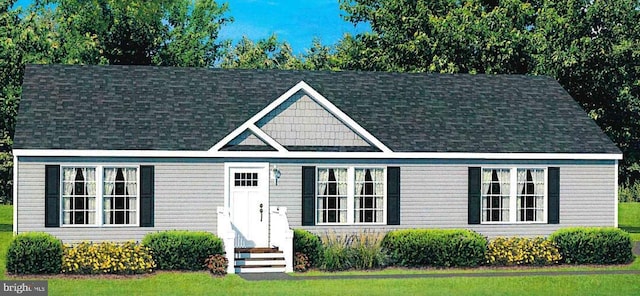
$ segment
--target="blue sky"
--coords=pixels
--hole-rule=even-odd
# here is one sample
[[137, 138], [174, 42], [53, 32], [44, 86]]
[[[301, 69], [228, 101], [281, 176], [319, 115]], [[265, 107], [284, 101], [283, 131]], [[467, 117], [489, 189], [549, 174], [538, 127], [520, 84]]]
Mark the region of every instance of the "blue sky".
[[[334, 44], [346, 33], [354, 34], [368, 30], [367, 26], [354, 27], [354, 25], [343, 20], [341, 16], [343, 13], [339, 8], [338, 0], [227, 0], [229, 7], [228, 16], [232, 16], [236, 21], [223, 27], [220, 33], [220, 38], [238, 41], [244, 35], [254, 40], [268, 37], [271, 33], [275, 33], [280, 41], [286, 41], [290, 43], [295, 53], [302, 53], [310, 47], [313, 37], [319, 37], [323, 44]], [[30, 4], [33, 0], [19, 0], [16, 4], [25, 7]]]

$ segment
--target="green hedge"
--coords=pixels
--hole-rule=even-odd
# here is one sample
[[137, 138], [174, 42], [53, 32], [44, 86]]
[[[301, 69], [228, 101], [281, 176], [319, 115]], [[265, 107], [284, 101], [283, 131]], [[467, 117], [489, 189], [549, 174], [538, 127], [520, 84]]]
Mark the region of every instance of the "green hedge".
[[201, 270], [205, 269], [204, 261], [212, 255], [219, 254], [224, 254], [224, 248], [222, 240], [213, 234], [206, 232], [201, 232], [173, 230], [147, 234], [143, 239], [142, 244], [150, 249], [158, 270]]
[[60, 240], [49, 234], [45, 233], [34, 232], [32, 233], [23, 233], [15, 236], [9, 245], [6, 260], [6, 268], [8, 272], [15, 274], [55, 274], [60, 273], [62, 265], [63, 245]]
[[382, 242], [382, 248], [388, 254], [391, 264], [403, 266], [466, 267], [481, 265], [485, 259], [485, 253], [487, 245], [487, 239], [476, 232], [469, 230], [410, 229], [405, 230], [398, 230], [387, 233]]
[[309, 266], [317, 266], [320, 261], [320, 256], [322, 252], [322, 243], [319, 236], [302, 229], [294, 229], [294, 233], [293, 244], [294, 253], [300, 253], [306, 255], [308, 262]]
[[615, 228], [580, 227], [569, 228], [561, 229], [555, 232], [549, 237], [558, 247], [565, 263], [574, 264], [624, 264], [633, 261], [632, 246], [632, 242], [629, 234], [622, 230]]

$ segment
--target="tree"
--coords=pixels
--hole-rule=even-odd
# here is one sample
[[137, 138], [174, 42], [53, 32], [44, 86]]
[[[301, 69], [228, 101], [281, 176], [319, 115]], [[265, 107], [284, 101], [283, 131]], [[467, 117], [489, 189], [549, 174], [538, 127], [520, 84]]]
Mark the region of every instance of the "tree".
[[354, 23], [368, 22], [373, 31], [353, 36], [346, 36], [337, 46], [337, 56], [343, 68], [365, 70], [450, 72], [469, 73], [513, 73], [547, 75], [554, 77], [581, 105], [623, 152], [624, 159], [620, 167], [620, 182], [633, 183], [640, 179], [640, 49], [640, 0], [616, 0], [609, 1], [587, 0], [571, 0], [559, 2], [548, 0], [508, 0], [496, 1], [468, 0], [464, 1], [452, 0], [341, 0], [341, 8], [347, 12], [346, 19]]
[[269, 37], [253, 42], [245, 36], [234, 46], [229, 49], [223, 58], [220, 66], [223, 68], [262, 69], [302, 69], [303, 65], [302, 61], [294, 55], [290, 45], [285, 42], [279, 42], [274, 34]]
[[0, 202], [10, 201], [12, 189], [12, 144], [25, 64], [33, 63], [94, 64], [130, 64], [205, 67], [213, 67], [228, 42], [217, 40], [220, 27], [233, 20], [224, 16], [228, 5], [219, 5], [213, 0], [161, 0], [155, 1], [133, 0], [38, 0], [25, 11], [12, 9], [15, 0], [0, 1], [0, 116]]

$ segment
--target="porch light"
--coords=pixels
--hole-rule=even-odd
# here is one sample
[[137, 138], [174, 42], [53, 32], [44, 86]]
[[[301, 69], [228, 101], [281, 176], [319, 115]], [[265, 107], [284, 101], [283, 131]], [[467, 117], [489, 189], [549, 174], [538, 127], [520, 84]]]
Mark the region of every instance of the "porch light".
[[281, 175], [281, 171], [276, 167], [278, 166], [274, 166], [272, 170], [272, 179], [276, 180], [275, 181], [275, 184], [277, 187], [278, 183], [278, 179], [279, 179]]

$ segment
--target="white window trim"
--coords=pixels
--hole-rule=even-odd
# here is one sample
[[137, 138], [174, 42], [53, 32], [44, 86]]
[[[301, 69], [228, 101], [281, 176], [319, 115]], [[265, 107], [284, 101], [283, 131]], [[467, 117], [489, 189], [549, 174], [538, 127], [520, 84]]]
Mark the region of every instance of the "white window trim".
[[[483, 184], [482, 175], [483, 170], [504, 169], [509, 169], [510, 179], [509, 208], [509, 221], [482, 221], [482, 211], [483, 191], [480, 195], [480, 223], [488, 225], [496, 225], [515, 224], [519, 225], [530, 224], [548, 224], [548, 166], [527, 165], [525, 166], [505, 166], [485, 167], [481, 167], [481, 184]], [[517, 221], [517, 169], [543, 169], [544, 173], [544, 194], [543, 203], [544, 207], [543, 212], [543, 217], [542, 221]]]
[[[374, 166], [362, 165], [350, 166], [338, 165], [334, 166], [328, 165], [330, 166], [316, 166], [314, 186], [314, 217], [315, 225], [320, 226], [334, 226], [357, 225], [386, 225], [387, 211], [387, 166]], [[325, 223], [318, 222], [318, 210], [317, 206], [318, 202], [318, 169], [340, 169], [345, 167], [347, 170], [347, 220], [345, 223], [331, 222], [323, 222]], [[383, 178], [384, 182], [383, 191], [383, 215], [381, 222], [355, 222], [355, 169], [383, 169]]]
[[[101, 165], [81, 163], [76, 164], [65, 164], [60, 166], [60, 179], [59, 183], [60, 188], [59, 213], [59, 224], [61, 228], [117, 228], [140, 227], [140, 165], [99, 164]], [[104, 173], [104, 168], [136, 168], [137, 185], [136, 212], [136, 220], [135, 224], [106, 224], [103, 222], [104, 212], [103, 205], [104, 197], [103, 193]], [[95, 203], [96, 207], [96, 224], [64, 224], [64, 202], [62, 197], [63, 193], [63, 184], [64, 180], [63, 173], [63, 168], [95, 168], [96, 174], [95, 178], [96, 180], [96, 199]]]

